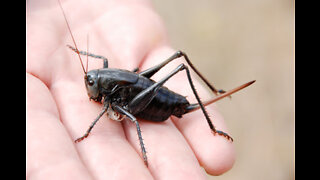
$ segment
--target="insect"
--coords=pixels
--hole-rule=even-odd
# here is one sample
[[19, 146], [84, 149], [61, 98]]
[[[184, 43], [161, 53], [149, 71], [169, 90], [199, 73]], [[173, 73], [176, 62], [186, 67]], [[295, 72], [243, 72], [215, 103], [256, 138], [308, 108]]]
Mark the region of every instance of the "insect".
[[[171, 116], [175, 116], [180, 118], [185, 114], [196, 110], [201, 109], [213, 134], [217, 134], [224, 137], [229, 140], [233, 141], [232, 137], [228, 134], [220, 130], [217, 130], [211, 121], [208, 114], [205, 109], [205, 106], [217, 101], [234, 93], [254, 83], [256, 81], [251, 81], [229, 91], [218, 90], [211, 85], [194, 66], [184, 52], [178, 51], [161, 63], [155, 66], [140, 72], [136, 69], [132, 71], [121, 69], [108, 68], [108, 59], [102, 56], [95, 55], [85, 51], [79, 51], [76, 44], [60, 1], [58, 1], [67, 25], [68, 29], [73, 41], [74, 47], [69, 45], [67, 46], [77, 53], [84, 73], [84, 79], [86, 88], [89, 98], [94, 100], [103, 104], [102, 110], [87, 130], [85, 134], [74, 141], [79, 142], [88, 137], [91, 131], [100, 118], [106, 113], [113, 120], [121, 121], [126, 118], [135, 124], [139, 140], [142, 156], [145, 164], [148, 166], [148, 161], [139, 123], [136, 118], [141, 118], [147, 120], [157, 122], [162, 122], [166, 120]], [[185, 71], [187, 76], [189, 85], [198, 102], [192, 104], [183, 96], [170, 90], [163, 84], [180, 71]], [[217, 96], [213, 99], [205, 102], [201, 101], [193, 83], [189, 68], [190, 66], [194, 71]], [[157, 82], [150, 78], [162, 68], [172, 61], [183, 56], [189, 66], [182, 63], [167, 75]], [[99, 69], [89, 70], [85, 69], [80, 55], [84, 55], [103, 60], [103, 68]]]

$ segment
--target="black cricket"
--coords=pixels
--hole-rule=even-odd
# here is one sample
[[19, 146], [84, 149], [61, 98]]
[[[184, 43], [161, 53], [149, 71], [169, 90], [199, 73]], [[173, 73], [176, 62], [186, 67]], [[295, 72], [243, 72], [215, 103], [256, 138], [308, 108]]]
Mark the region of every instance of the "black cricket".
[[[109, 68], [107, 58], [92, 54], [86, 51], [79, 51], [77, 47], [67, 20], [59, 0], [59, 4], [61, 8], [75, 47], [67, 46], [78, 54], [84, 73], [84, 78], [87, 91], [89, 98], [102, 103], [103, 107], [99, 115], [92, 123], [83, 136], [75, 140], [75, 142], [80, 142], [88, 136], [92, 129], [103, 114], [107, 113], [109, 117], [115, 120], [120, 121], [126, 117], [135, 123], [139, 140], [144, 163], [148, 166], [147, 156], [139, 124], [136, 118], [157, 122], [161, 122], [167, 120], [171, 115], [180, 118], [185, 114], [196, 110], [201, 109], [212, 132], [233, 141], [232, 137], [223, 131], [217, 130], [211, 121], [208, 114], [205, 109], [205, 106], [230, 95], [254, 83], [254, 80], [227, 92], [223, 90], [218, 90], [211, 85], [193, 65], [186, 54], [179, 50], [163, 62], [155, 66], [141, 72], [137, 68], [131, 71], [120, 69]], [[170, 62], [183, 56], [187, 63], [194, 71], [205, 83], [217, 97], [204, 103], [200, 99], [192, 80], [188, 66], [182, 63], [171, 72], [160, 80], [156, 82], [150, 78], [162, 68]], [[197, 103], [192, 104], [183, 96], [170, 90], [163, 84], [177, 73], [185, 69], [189, 84], [196, 98]], [[84, 55], [104, 60], [103, 69], [97, 69], [89, 71], [85, 70], [80, 55]]]

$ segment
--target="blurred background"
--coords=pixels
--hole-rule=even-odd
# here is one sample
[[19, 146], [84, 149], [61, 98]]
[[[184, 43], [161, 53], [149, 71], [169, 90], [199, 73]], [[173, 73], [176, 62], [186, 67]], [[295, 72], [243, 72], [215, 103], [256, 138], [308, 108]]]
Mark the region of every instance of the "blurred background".
[[229, 180], [256, 179], [262, 180], [266, 179], [279, 180], [294, 179], [294, 65], [294, 0], [244, 0], [240, 1], [232, 0], [199, 0], [195, 1], [179, 0], [152, 0], [154, 7], [164, 21], [173, 47], [185, 51], [195, 65], [216, 87], [228, 90], [243, 83], [255, 79], [256, 83], [244, 90], [234, 95], [231, 100], [226, 99], [217, 103], [218, 108], [223, 115], [233, 137], [237, 155], [237, 159], [233, 167], [229, 172], [217, 177], [209, 176], [209, 179]]

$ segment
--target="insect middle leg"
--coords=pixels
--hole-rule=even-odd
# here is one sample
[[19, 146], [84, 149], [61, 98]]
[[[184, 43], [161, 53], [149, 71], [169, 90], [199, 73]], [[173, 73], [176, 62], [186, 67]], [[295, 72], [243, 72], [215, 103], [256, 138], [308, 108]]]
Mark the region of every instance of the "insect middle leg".
[[136, 127], [139, 140], [141, 149], [141, 152], [143, 157], [144, 163], [145, 163], [147, 167], [148, 165], [148, 164], [146, 152], [143, 141], [141, 133], [140, 126], [136, 118], [130, 113], [128, 111], [117, 105], [112, 105], [112, 108], [116, 111], [123, 115], [124, 115], [130, 119], [131, 121], [135, 123]]

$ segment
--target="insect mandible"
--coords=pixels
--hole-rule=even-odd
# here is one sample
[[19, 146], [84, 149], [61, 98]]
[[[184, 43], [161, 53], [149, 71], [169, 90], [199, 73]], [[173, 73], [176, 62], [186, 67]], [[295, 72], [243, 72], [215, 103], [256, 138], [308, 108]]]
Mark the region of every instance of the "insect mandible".
[[[69, 31], [73, 41], [74, 47], [69, 45], [67, 46], [78, 54], [84, 74], [85, 85], [89, 98], [102, 103], [103, 107], [100, 113], [92, 123], [83, 136], [74, 141], [79, 142], [88, 137], [92, 129], [105, 112], [113, 120], [121, 121], [126, 117], [135, 124], [139, 140], [142, 156], [145, 164], [148, 166], [148, 162], [145, 148], [141, 133], [139, 122], [136, 120], [139, 118], [155, 122], [162, 122], [166, 120], [171, 116], [175, 116], [180, 118], [185, 114], [196, 110], [201, 109], [213, 134], [217, 134], [224, 137], [229, 140], [233, 141], [232, 137], [228, 134], [220, 130], [217, 130], [211, 121], [208, 114], [205, 109], [205, 106], [211, 104], [240, 90], [254, 83], [255, 81], [251, 81], [229, 91], [219, 90], [213, 87], [194, 66], [184, 52], [178, 51], [161, 63], [144, 71], [138, 72], [138, 68], [132, 71], [121, 69], [108, 68], [108, 59], [102, 56], [95, 55], [85, 51], [79, 51], [76, 44], [65, 14], [60, 1], [58, 0], [61, 9]], [[170, 62], [183, 56], [187, 63], [194, 71], [217, 96], [213, 99], [205, 102], [201, 101], [193, 83], [188, 66], [181, 64], [168, 74], [157, 82], [150, 78], [162, 68]], [[163, 84], [180, 71], [185, 71], [187, 76], [189, 85], [198, 102], [192, 104], [183, 96], [164, 87]], [[104, 64], [102, 69], [96, 69], [89, 71], [84, 68], [80, 55], [84, 55], [103, 60]]]

